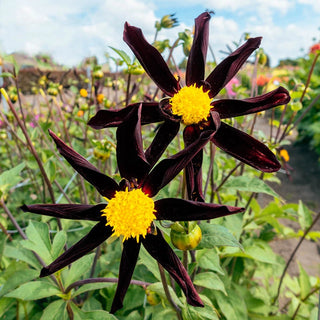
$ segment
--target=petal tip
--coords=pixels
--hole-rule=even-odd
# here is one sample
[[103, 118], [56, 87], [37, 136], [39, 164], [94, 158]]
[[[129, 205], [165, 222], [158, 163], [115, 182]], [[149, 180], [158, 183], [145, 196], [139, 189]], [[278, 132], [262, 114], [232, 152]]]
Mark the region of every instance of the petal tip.
[[44, 267], [44, 269], [43, 267], [40, 273], [40, 278], [45, 277], [50, 275], [51, 273], [48, 267]]

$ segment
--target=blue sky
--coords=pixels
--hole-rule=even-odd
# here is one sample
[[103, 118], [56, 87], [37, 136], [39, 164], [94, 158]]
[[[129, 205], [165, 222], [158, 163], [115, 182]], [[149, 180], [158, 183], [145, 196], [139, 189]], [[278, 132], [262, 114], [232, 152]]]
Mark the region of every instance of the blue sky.
[[[168, 38], [172, 44], [175, 40], [178, 32], [187, 29], [192, 29], [194, 18], [206, 9], [213, 10], [215, 14], [210, 23], [210, 44], [218, 60], [225, 56], [219, 52], [225, 50], [227, 44], [232, 45], [232, 41], [238, 41], [244, 32], [249, 32], [253, 36], [263, 36], [262, 46], [270, 56], [272, 65], [276, 65], [279, 59], [294, 58], [304, 55], [313, 43], [313, 38], [320, 41], [320, 0], [314, 0], [181, 0], [176, 1], [164, 0], [80, 0], [76, 2], [72, 0], [0, 0], [0, 53], [10, 53], [16, 51], [23, 51], [33, 55], [40, 52], [50, 53], [56, 61], [70, 66], [76, 65], [86, 56], [94, 55], [98, 56], [100, 62], [104, 62], [104, 54], [112, 46], [130, 52], [122, 40], [123, 25], [125, 21], [142, 28], [147, 39], [152, 42], [154, 34], [154, 23], [166, 14], [175, 13], [180, 23], [179, 27], [159, 33], [159, 39]], [[178, 59], [183, 56], [179, 49], [176, 53]]]

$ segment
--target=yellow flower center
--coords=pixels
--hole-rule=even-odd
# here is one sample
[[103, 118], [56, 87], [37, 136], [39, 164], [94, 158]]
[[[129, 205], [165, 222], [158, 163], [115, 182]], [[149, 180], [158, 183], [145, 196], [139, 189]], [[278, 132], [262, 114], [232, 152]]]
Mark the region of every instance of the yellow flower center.
[[186, 125], [196, 124], [202, 121], [207, 119], [210, 113], [211, 105], [210, 106], [211, 100], [209, 96], [208, 91], [204, 93], [202, 86], [198, 88], [195, 84], [193, 85], [181, 88], [169, 101], [171, 105], [172, 109], [172, 113], [175, 115], [181, 116], [182, 122]]
[[155, 218], [156, 220], [154, 205], [154, 201], [139, 189], [136, 189], [129, 191], [127, 187], [125, 191], [117, 191], [113, 199], [104, 198], [108, 201], [108, 205], [101, 211], [103, 212], [102, 216], [106, 216], [107, 221], [106, 225], [113, 227], [113, 235], [118, 236], [123, 236], [123, 242], [131, 237], [136, 238], [138, 243], [140, 235], [145, 237], [148, 229]]

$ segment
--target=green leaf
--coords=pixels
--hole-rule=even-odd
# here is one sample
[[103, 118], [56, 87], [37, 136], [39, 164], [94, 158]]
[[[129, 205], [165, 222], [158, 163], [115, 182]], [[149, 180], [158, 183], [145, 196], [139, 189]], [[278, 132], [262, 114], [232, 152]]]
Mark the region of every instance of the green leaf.
[[112, 285], [114, 285], [114, 283], [108, 282], [99, 282], [97, 283], [91, 283], [82, 285], [79, 289], [73, 292], [72, 297], [73, 298], [85, 292], [90, 291], [97, 290], [108, 287]]
[[85, 274], [92, 266], [95, 253], [92, 253], [81, 258], [74, 262], [71, 267], [68, 271], [66, 278], [65, 285], [65, 287], [67, 287], [75, 281], [79, 280], [83, 274]]
[[158, 266], [156, 260], [151, 257], [143, 247], [142, 247], [139, 254], [139, 259], [138, 264], [142, 264], [146, 266], [149, 271], [154, 275], [156, 279], [160, 280], [161, 278], [159, 272]]
[[197, 256], [198, 264], [202, 269], [207, 270], [214, 271], [224, 276], [224, 272], [220, 265], [220, 259], [218, 254], [212, 250], [202, 249], [204, 250], [198, 250], [197, 252]]
[[299, 277], [299, 281], [301, 293], [301, 298], [302, 300], [305, 299], [310, 292], [312, 287], [311, 285], [309, 276], [300, 263], [299, 264], [299, 270], [300, 272]]
[[56, 295], [60, 293], [61, 294], [60, 290], [51, 284], [47, 282], [43, 281], [35, 281], [27, 283], [26, 283], [22, 285], [8, 294], [4, 296], [23, 300], [28, 301], [40, 299]]
[[0, 75], [0, 77], [4, 77], [3, 78], [7, 77], [14, 78], [13, 74], [9, 72], [2, 72]]
[[226, 295], [227, 295], [224, 284], [220, 278], [219, 277], [219, 276], [212, 272], [204, 272], [196, 275], [194, 280], [194, 284], [202, 287], [214, 290], [218, 290], [222, 292]]
[[[166, 294], [165, 294], [162, 283], [161, 282], [157, 282], [148, 286], [147, 288], [152, 291], [158, 294], [162, 299], [167, 300]], [[174, 302], [180, 307], [184, 306], [183, 305], [179, 298], [177, 296], [175, 292], [171, 286], [168, 286], [170, 294]]]
[[60, 255], [63, 248], [66, 243], [67, 237], [66, 232], [62, 230], [62, 231], [57, 232], [57, 233], [54, 238], [52, 243], [51, 254], [51, 255], [54, 261], [59, 255]]
[[0, 301], [0, 318], [2, 319], [6, 319], [3, 317], [4, 313], [5, 313], [16, 303], [14, 299], [8, 298], [1, 298]]
[[47, 159], [49, 160], [45, 163], [44, 167], [50, 181], [51, 182], [53, 182], [55, 180], [56, 176], [56, 167], [55, 162], [51, 159]]
[[7, 257], [15, 259], [18, 261], [23, 261], [27, 263], [31, 266], [38, 269], [40, 268], [40, 264], [38, 260], [37, 260], [32, 252], [23, 248], [18, 248], [10, 245], [6, 245], [4, 252], [4, 255]]
[[67, 314], [66, 305], [67, 305], [66, 301], [60, 299], [53, 302], [46, 307], [42, 315], [40, 320], [68, 320], [69, 318]]
[[36, 252], [44, 261], [47, 264], [51, 263], [53, 259], [51, 255], [51, 246], [49, 234], [49, 229], [47, 224], [40, 222], [34, 221], [30, 221], [28, 226], [26, 229], [26, 234], [29, 239], [21, 241], [22, 246], [28, 249]]
[[215, 246], [228, 246], [237, 247], [243, 250], [243, 247], [229, 231], [228, 229], [220, 225], [214, 224], [205, 223], [201, 223], [200, 226], [202, 233], [202, 239], [200, 243], [197, 248], [198, 249], [208, 248], [212, 248]]
[[223, 188], [226, 192], [226, 189], [228, 192], [232, 191], [236, 192], [237, 191], [251, 192], [260, 193], [264, 193], [272, 196], [276, 198], [280, 198], [280, 196], [268, 185], [262, 180], [254, 177], [240, 176], [236, 176], [238, 177], [231, 176], [224, 185]]
[[106, 311], [101, 310], [85, 312], [80, 309], [72, 302], [70, 302], [70, 305], [72, 310], [74, 314], [74, 320], [116, 320], [117, 318], [113, 315]]
[[7, 170], [1, 173], [0, 176], [0, 195], [3, 193], [5, 193], [12, 187], [18, 184], [22, 179], [20, 176], [21, 171], [24, 169], [25, 165], [26, 164], [22, 163], [17, 166], [9, 170]]
[[118, 54], [127, 65], [129, 67], [131, 64], [131, 60], [130, 58], [123, 50], [117, 49], [113, 47], [109, 46], [110, 48]]
[[299, 200], [298, 213], [299, 224], [304, 231], [311, 225], [312, 221], [312, 215], [310, 210], [305, 206], [301, 200]]
[[32, 269], [25, 269], [21, 270], [18, 270], [11, 275], [11, 276], [6, 279], [6, 281], [0, 290], [0, 297], [4, 296], [6, 294], [14, 289], [20, 285], [27, 282], [39, 277], [39, 271]]
[[3, 234], [5, 233], [0, 233], [0, 262], [1, 262], [3, 254], [7, 239], [7, 235]]

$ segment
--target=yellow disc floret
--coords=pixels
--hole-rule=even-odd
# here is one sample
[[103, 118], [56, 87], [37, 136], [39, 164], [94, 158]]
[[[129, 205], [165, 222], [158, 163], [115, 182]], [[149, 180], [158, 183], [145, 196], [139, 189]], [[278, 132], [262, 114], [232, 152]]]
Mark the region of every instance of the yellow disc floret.
[[193, 85], [181, 88], [169, 101], [171, 105], [172, 109], [172, 113], [175, 115], [181, 116], [182, 122], [186, 125], [196, 124], [208, 118], [212, 106], [210, 105], [211, 101], [208, 92], [204, 92], [202, 87], [198, 87], [197, 88], [195, 84]]
[[128, 188], [124, 191], [117, 191], [113, 199], [108, 199], [108, 205], [101, 211], [103, 212], [102, 216], [106, 216], [107, 221], [106, 225], [113, 227], [113, 235], [118, 236], [123, 236], [123, 242], [131, 237], [136, 238], [137, 242], [139, 242], [139, 236], [145, 237], [148, 229], [155, 218], [156, 220], [154, 205], [154, 201], [139, 189], [134, 189], [128, 192]]

